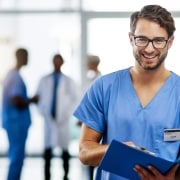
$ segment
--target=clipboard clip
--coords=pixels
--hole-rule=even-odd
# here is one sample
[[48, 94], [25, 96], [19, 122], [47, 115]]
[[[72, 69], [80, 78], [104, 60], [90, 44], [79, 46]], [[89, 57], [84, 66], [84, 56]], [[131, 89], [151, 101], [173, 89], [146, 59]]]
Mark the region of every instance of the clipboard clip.
[[157, 155], [155, 153], [150, 151], [143, 147], [138, 146], [134, 145], [136, 146], [131, 146], [134, 148], [141, 151], [153, 156]]

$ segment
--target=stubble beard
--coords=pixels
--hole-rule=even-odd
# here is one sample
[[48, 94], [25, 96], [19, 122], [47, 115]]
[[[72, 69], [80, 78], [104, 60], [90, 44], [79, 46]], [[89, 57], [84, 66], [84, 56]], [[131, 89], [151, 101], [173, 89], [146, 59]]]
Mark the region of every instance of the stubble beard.
[[152, 66], [150, 65], [143, 65], [142, 61], [141, 60], [140, 56], [139, 56], [135, 54], [134, 55], [135, 58], [137, 62], [144, 70], [148, 70], [149, 71], [158, 69], [161, 65], [162, 64], [163, 64], [166, 58], [168, 53], [166, 52], [159, 60], [156, 64]]

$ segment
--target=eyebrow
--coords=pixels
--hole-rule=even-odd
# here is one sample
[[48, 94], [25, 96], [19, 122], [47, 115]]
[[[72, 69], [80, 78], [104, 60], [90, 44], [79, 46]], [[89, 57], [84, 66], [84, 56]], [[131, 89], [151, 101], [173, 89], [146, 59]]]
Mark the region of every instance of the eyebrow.
[[157, 37], [151, 38], [153, 39], [146, 37], [148, 36], [138, 35], [134, 35], [135, 37], [140, 38], [146, 38], [152, 40], [156, 39], [160, 39], [165, 40], [169, 38], [161, 37]]

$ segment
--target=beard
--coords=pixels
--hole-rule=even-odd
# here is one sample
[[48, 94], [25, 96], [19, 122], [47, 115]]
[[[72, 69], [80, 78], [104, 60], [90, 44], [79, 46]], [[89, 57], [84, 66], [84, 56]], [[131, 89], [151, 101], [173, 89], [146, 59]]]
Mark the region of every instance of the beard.
[[134, 56], [138, 64], [145, 70], [153, 70], [158, 69], [165, 60], [167, 56], [168, 52], [167, 51], [164, 55], [163, 53], [163, 57], [162, 55], [159, 60], [156, 64], [152, 65], [149, 64], [148, 66], [148, 64], [146, 65], [143, 64], [141, 60], [140, 56], [134, 53]]

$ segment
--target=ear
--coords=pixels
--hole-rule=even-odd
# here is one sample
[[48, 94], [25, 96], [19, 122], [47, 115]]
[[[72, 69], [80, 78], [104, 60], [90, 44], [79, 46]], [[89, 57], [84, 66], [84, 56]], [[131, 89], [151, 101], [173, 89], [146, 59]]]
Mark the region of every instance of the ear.
[[168, 49], [170, 49], [174, 41], [174, 35], [170, 37], [168, 44]]
[[129, 39], [132, 46], [133, 46], [134, 42], [133, 36], [132, 32], [128, 32], [130, 33], [127, 35], [129, 35]]

